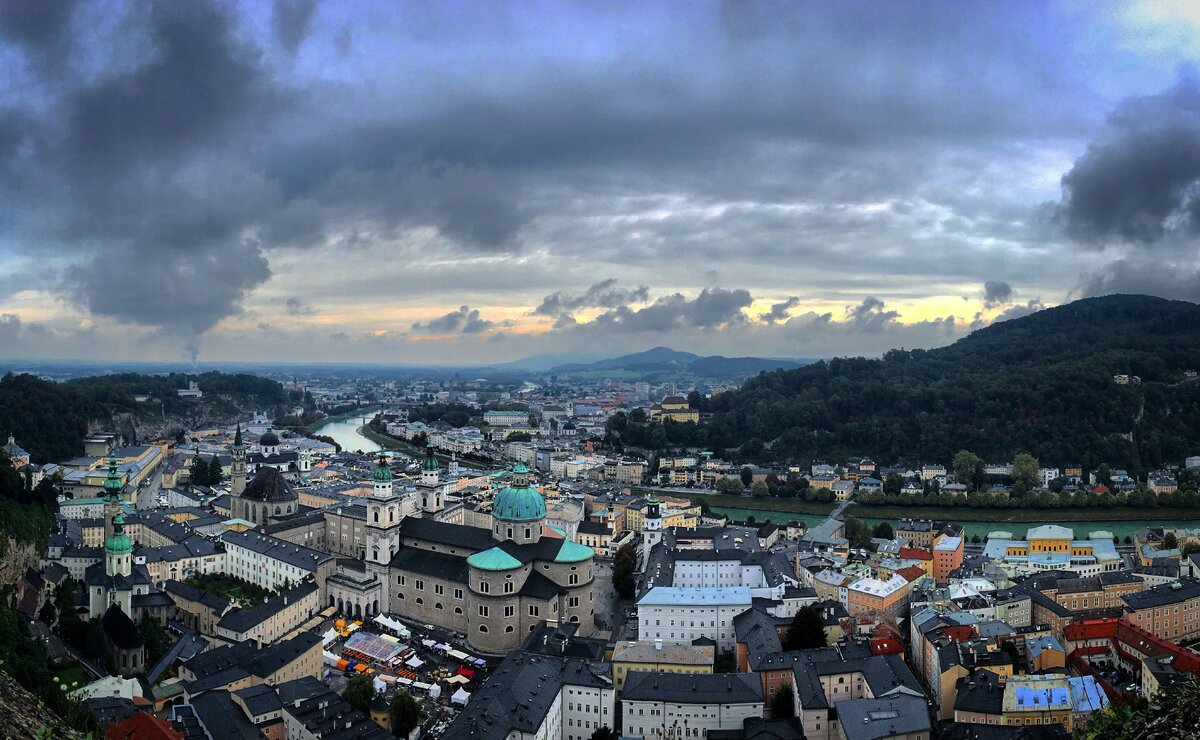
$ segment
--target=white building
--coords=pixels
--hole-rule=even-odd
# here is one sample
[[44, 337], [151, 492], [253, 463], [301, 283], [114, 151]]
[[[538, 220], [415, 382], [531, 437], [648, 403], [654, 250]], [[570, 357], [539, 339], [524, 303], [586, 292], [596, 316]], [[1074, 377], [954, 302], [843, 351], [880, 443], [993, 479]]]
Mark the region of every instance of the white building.
[[742, 730], [744, 719], [763, 717], [764, 698], [761, 677], [751, 673], [695, 674], [633, 671], [625, 680], [621, 701], [623, 735], [647, 738], [705, 738], [709, 732], [720, 730]]
[[324, 593], [325, 578], [332, 572], [335, 560], [333, 555], [282, 540], [272, 536], [252, 531], [240, 532], [228, 531], [221, 535], [226, 547], [225, 563], [226, 573], [270, 590], [278, 590], [286, 584], [296, 585], [307, 576], [313, 576]]
[[638, 600], [638, 639], [645, 641], [658, 639], [692, 641], [702, 636], [717, 641], [719, 652], [733, 651], [736, 641], [733, 620], [735, 616], [750, 608], [752, 604], [751, 590], [747, 587], [687, 588], [655, 586]]

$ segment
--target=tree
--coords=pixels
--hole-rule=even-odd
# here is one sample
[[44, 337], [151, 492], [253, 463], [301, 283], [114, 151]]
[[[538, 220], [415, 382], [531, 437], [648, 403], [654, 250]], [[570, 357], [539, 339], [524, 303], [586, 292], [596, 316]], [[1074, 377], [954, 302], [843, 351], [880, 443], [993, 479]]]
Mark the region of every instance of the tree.
[[206, 462], [201, 456], [197, 455], [192, 461], [189, 467], [189, 478], [192, 486], [205, 485], [209, 474], [209, 467]]
[[634, 576], [637, 566], [637, 552], [631, 544], [627, 544], [620, 547], [615, 556], [612, 573], [612, 581], [614, 589], [622, 598], [630, 598], [634, 596], [636, 583]]
[[616, 740], [620, 736], [608, 726], [602, 726], [595, 730], [591, 736], [590, 740]]
[[972, 535], [972, 536], [970, 540], [972, 544], [980, 544], [981, 540], [978, 534]]
[[793, 716], [794, 712], [794, 693], [791, 683], [783, 683], [776, 691], [771, 698], [770, 706], [773, 718], [788, 718]]
[[827, 639], [822, 618], [819, 612], [811, 606], [800, 607], [785, 635], [784, 646], [785, 650], [801, 650], [825, 647], [827, 643]]
[[1096, 479], [1097, 483], [1111, 489], [1112, 485], [1112, 479], [1111, 470], [1106, 463], [1102, 463], [1097, 469], [1096, 474]]
[[218, 455], [214, 455], [210, 458], [209, 473], [207, 483], [210, 486], [218, 485], [222, 482], [223, 476], [223, 469]]
[[745, 487], [749, 487], [753, 481], [753, 470], [748, 466], [746, 466], [741, 469], [740, 476], [741, 481]]
[[871, 538], [871, 529], [864, 523], [852, 516], [847, 516], [844, 522], [845, 536], [849, 542], [850, 548], [861, 549], [870, 549], [873, 544]]
[[976, 489], [983, 478], [983, 460], [976, 455], [964, 449], [956, 453], [953, 462], [953, 468], [956, 481], [967, 486], [972, 490]]
[[1193, 541], [1188, 541], [1183, 546], [1180, 553], [1185, 557], [1189, 555], [1200, 551], [1200, 543]]
[[1040, 471], [1038, 460], [1028, 453], [1019, 453], [1013, 459], [1011, 467], [1011, 475], [1015, 487], [1020, 487], [1022, 493], [1033, 490], [1039, 481]]
[[415, 728], [419, 725], [423, 712], [420, 704], [405, 689], [397, 689], [392, 698], [389, 710], [389, 720], [393, 736], [398, 737], [408, 737]]
[[895, 535], [892, 526], [887, 522], [881, 522], [872, 529], [872, 535], [876, 538], [889, 540], [893, 539]]
[[731, 495], [740, 495], [745, 491], [745, 486], [739, 479], [726, 476], [718, 479], [715, 484], [715, 487], [719, 492]]
[[352, 676], [341, 696], [352, 706], [364, 713], [369, 715], [370, 705], [376, 694], [374, 686], [374, 680], [372, 676], [360, 673]]
[[761, 481], [754, 481], [751, 487], [751, 492], [753, 496], [760, 497], [768, 495], [770, 491], [767, 482], [759, 480]]
[[1178, 543], [1176, 535], [1172, 532], [1167, 532], [1164, 537], [1162, 543], [1163, 549], [1170, 550], [1178, 548]]

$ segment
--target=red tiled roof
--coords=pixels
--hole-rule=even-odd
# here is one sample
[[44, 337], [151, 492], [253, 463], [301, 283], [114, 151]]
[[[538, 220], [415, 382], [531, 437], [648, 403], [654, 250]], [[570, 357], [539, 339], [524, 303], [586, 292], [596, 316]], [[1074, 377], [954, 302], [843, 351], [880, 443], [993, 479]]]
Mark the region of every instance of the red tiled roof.
[[145, 712], [139, 712], [116, 724], [109, 727], [106, 731], [105, 736], [106, 740], [183, 740], [183, 734], [173, 729], [169, 723], [158, 717]]
[[910, 583], [926, 575], [925, 571], [921, 568], [916, 566], [911, 566], [900, 569], [897, 573]]
[[921, 548], [901, 547], [899, 551], [898, 556], [902, 559], [933, 560], [933, 555], [931, 551]]

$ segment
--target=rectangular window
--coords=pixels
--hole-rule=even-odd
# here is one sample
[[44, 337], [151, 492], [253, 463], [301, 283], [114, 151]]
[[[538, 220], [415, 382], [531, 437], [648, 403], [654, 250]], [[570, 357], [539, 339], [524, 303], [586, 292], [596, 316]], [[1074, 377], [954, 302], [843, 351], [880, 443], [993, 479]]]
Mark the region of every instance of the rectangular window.
[[418, 578], [415, 582], [415, 588], [418, 590], [423, 590], [424, 586], [423, 580]]
[[454, 588], [454, 598], [460, 600], [463, 598], [463, 592], [461, 588]]
[[480, 605], [478, 608], [478, 612], [480, 617], [489, 617], [489, 610], [488, 606], [484, 605]]

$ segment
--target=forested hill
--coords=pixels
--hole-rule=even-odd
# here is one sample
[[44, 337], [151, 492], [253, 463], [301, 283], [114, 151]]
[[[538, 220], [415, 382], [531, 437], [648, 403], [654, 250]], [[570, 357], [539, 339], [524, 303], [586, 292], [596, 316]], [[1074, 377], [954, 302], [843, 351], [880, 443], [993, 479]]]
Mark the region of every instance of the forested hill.
[[[40, 463], [65, 459], [82, 453], [82, 441], [90, 431], [115, 428], [127, 422], [132, 423], [141, 436], [148, 432], [154, 436], [201, 421], [212, 423], [228, 422], [252, 408], [275, 414], [293, 400], [278, 382], [250, 375], [210, 372], [196, 376], [168, 375], [116, 374], [77, 379], [64, 383], [52, 383], [27, 374], [5, 374], [0, 382], [0, 444], [10, 434]], [[175, 390], [187, 387], [188, 379], [197, 380], [204, 394], [202, 399], [179, 399]], [[142, 396], [150, 396], [148, 401], [134, 400]]]
[[[1082, 300], [981, 329], [943, 349], [888, 352], [882, 359], [837, 359], [755, 376], [735, 392], [717, 395], [705, 405], [714, 415], [706, 430], [710, 446], [718, 449], [739, 447], [750, 456], [811, 458], [863, 455], [885, 462], [950, 461], [957, 450], [969, 449], [987, 460], [1005, 461], [1018, 451], [1029, 451], [1046, 465], [1114, 463], [1140, 470], [1183, 461], [1184, 456], [1200, 453], [1200, 381], [1185, 380], [1185, 371], [1200, 370], [1200, 305], [1136, 295], [1120, 295]], [[1140, 375], [1141, 384], [1118, 385], [1114, 374]]]

